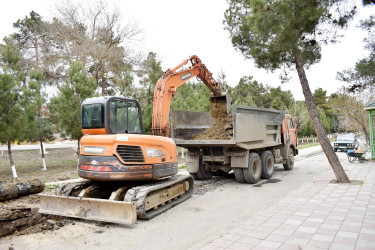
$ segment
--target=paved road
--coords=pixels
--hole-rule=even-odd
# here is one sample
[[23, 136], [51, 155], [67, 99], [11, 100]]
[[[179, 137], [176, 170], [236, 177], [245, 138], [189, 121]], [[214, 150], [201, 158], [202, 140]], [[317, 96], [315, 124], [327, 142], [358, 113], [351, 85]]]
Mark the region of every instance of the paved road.
[[[94, 248], [117, 249], [186, 249], [190, 248], [199, 249], [258, 213], [270, 207], [294, 190], [298, 189], [302, 185], [330, 169], [328, 162], [319, 148], [317, 147], [306, 150], [301, 150], [300, 155], [296, 159], [295, 168], [291, 171], [284, 171], [282, 166], [278, 166], [273, 177], [270, 181], [263, 181], [256, 185], [238, 184], [232, 175], [230, 178], [216, 178], [210, 181], [196, 181], [196, 192], [192, 198], [161, 215], [149, 221], [139, 221], [132, 227], [127, 227], [109, 224], [104, 224], [92, 222], [76, 221], [74, 225], [68, 225], [56, 231], [3, 239], [0, 243], [0, 248], [6, 247], [12, 244], [15, 249], [25, 248], [30, 249], [49, 249], [53, 248], [76, 249], [90, 249]], [[345, 159], [345, 154], [339, 154], [340, 159]]]

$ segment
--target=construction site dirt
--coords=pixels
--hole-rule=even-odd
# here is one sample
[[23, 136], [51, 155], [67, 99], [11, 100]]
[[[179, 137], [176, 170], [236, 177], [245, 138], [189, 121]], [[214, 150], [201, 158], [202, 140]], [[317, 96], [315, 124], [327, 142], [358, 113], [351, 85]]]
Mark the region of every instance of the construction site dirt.
[[[0, 237], [9, 236], [14, 235], [14, 236], [30, 234], [48, 231], [52, 231], [57, 230], [66, 225], [75, 224], [76, 221], [81, 221], [78, 219], [69, 218], [58, 216], [38, 214], [39, 202], [37, 194], [33, 194], [6, 201], [1, 203], [0, 214]], [[211, 190], [213, 190], [232, 180], [232, 177], [228, 176], [228, 177], [215, 178], [209, 181], [203, 182], [196, 182], [194, 185], [194, 195], [202, 195]], [[46, 189], [43, 193], [53, 194], [55, 189]], [[99, 222], [96, 224], [100, 227], [109, 224]]]
[[228, 116], [227, 109], [227, 103], [225, 98], [214, 99], [211, 103], [211, 107], [210, 114], [215, 120], [212, 126], [200, 134], [195, 136], [192, 140], [230, 140], [233, 136], [232, 117]]

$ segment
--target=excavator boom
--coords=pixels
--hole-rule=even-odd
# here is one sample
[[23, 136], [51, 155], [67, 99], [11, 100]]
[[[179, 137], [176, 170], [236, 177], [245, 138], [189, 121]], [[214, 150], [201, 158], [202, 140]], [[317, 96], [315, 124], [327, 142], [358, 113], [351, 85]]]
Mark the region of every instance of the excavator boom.
[[[219, 82], [218, 82], [213, 78], [212, 74], [197, 56], [193, 55], [183, 61], [173, 68], [166, 71], [158, 81], [155, 87], [154, 94], [153, 110], [152, 129], [153, 135], [168, 136], [170, 127], [169, 120], [169, 115], [171, 100], [177, 89], [179, 87], [194, 77], [198, 77], [212, 92], [214, 97], [219, 97], [224, 96]], [[179, 69], [189, 63], [190, 61], [191, 65], [185, 69]]]

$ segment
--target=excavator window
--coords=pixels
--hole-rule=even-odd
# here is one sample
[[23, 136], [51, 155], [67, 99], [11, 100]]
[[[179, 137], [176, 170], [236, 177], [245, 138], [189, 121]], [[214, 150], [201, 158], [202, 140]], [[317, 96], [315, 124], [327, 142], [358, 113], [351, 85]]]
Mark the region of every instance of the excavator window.
[[83, 129], [87, 129], [104, 128], [104, 106], [101, 104], [90, 104], [88, 105], [84, 105], [82, 108], [82, 127]]
[[109, 104], [109, 123], [110, 129], [112, 133], [142, 133], [140, 123], [141, 122], [139, 109], [137, 104], [133, 101], [116, 100], [112, 100]]

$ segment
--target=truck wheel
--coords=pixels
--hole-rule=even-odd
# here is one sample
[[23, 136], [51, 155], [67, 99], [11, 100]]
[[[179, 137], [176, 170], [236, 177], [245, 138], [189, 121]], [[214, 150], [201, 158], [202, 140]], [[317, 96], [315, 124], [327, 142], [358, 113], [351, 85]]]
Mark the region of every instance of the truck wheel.
[[337, 148], [334, 148], [334, 151], [337, 152]]
[[235, 176], [236, 181], [240, 183], [245, 183], [245, 177], [244, 179], [243, 169], [241, 168], [233, 168], [233, 169]]
[[284, 168], [284, 170], [292, 170], [294, 166], [294, 153], [292, 148], [290, 146], [288, 149], [288, 159], [287, 157], [286, 162], [287, 163], [283, 164]]
[[252, 184], [254, 184], [258, 182], [261, 176], [262, 168], [260, 158], [258, 154], [256, 153], [250, 153], [249, 157], [249, 161], [248, 168], [244, 168], [243, 170], [243, 174], [246, 182]]
[[[196, 176], [198, 180], [207, 180], [212, 178], [212, 173], [206, 171], [202, 162], [202, 157], [200, 157], [199, 160], [199, 168], [197, 173], [195, 173]], [[194, 176], [193, 177], [194, 179]]]
[[261, 153], [260, 158], [262, 168], [261, 175], [262, 178], [267, 179], [271, 178], [273, 174], [274, 170], [274, 161], [273, 154], [269, 151], [265, 151]]

